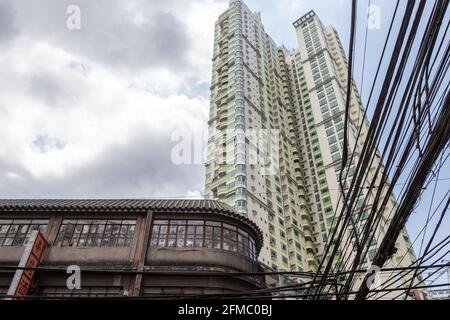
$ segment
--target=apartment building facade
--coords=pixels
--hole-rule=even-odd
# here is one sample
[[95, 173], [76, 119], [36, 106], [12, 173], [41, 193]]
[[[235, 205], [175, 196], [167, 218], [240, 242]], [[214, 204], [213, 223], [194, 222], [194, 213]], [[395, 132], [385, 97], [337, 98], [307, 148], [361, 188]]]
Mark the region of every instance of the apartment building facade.
[[[323, 256], [329, 233], [334, 226], [334, 215], [342, 209], [341, 188], [346, 188], [353, 175], [360, 151], [369, 127], [362, 102], [354, 81], [352, 86], [348, 136], [349, 154], [356, 148], [356, 156], [352, 165], [343, 172], [342, 187], [340, 181], [344, 132], [344, 112], [346, 103], [347, 61], [339, 36], [332, 26], [325, 27], [315, 13], [311, 11], [293, 23], [299, 45], [297, 50], [290, 50], [276, 45], [273, 39], [265, 32], [260, 13], [254, 13], [240, 0], [231, 0], [229, 8], [216, 21], [209, 128], [208, 155], [206, 166], [206, 195], [235, 207], [238, 211], [256, 223], [263, 232], [265, 242], [260, 255], [260, 261], [277, 269], [296, 271], [316, 271]], [[352, 227], [345, 230], [345, 242], [352, 241], [353, 232], [359, 232], [373, 205], [374, 195], [362, 188], [356, 206], [358, 219]], [[390, 266], [409, 265], [415, 260], [407, 233], [405, 231], [397, 242], [397, 252], [389, 262]], [[254, 161], [252, 151], [254, 131], [262, 132], [259, 143], [264, 145], [263, 161]], [[384, 230], [380, 227], [367, 248], [366, 265], [370, 265]], [[385, 226], [396, 203], [395, 197], [391, 197], [384, 211], [381, 224]], [[372, 180], [381, 160], [378, 154], [368, 171]], [[351, 257], [355, 249], [354, 245], [342, 247], [341, 257]], [[370, 177], [364, 186], [370, 186]], [[356, 146], [358, 131], [361, 135]]]
[[[265, 244], [260, 255], [260, 261], [275, 268], [315, 271], [318, 266], [307, 205], [306, 186], [297, 181], [302, 176], [298, 157], [299, 153], [292, 111], [289, 102], [287, 82], [287, 66], [280, 57], [279, 49], [275, 42], [265, 31], [259, 14], [255, 14], [241, 1], [231, 1], [229, 9], [222, 14], [216, 24], [211, 93], [211, 108], [209, 126], [208, 154], [206, 168], [206, 195], [219, 199], [232, 206], [255, 222], [263, 230]], [[249, 140], [252, 135], [248, 132], [265, 135], [266, 149], [265, 162], [250, 158]], [[271, 167], [275, 171], [267, 169], [267, 161]], [[308, 222], [302, 228], [302, 219]]]

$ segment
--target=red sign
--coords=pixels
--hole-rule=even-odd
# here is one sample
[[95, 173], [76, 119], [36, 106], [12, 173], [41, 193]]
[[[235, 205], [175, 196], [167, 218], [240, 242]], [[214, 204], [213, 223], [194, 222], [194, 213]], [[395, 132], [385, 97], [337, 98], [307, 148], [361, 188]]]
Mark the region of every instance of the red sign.
[[8, 291], [8, 296], [26, 296], [28, 293], [33, 281], [35, 273], [34, 269], [39, 265], [44, 252], [48, 244], [45, 238], [40, 231], [33, 231], [26, 246], [21, 259], [19, 266], [20, 270], [17, 270], [15, 274], [10, 287]]

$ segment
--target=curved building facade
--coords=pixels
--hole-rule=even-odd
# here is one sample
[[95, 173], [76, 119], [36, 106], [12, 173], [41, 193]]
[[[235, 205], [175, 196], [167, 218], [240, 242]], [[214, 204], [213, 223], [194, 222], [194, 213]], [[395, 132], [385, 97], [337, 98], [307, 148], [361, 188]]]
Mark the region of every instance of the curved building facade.
[[[5, 297], [10, 287], [16, 268], [19, 264], [33, 230], [40, 230], [48, 243], [27, 294], [31, 296], [62, 297], [144, 296], [163, 297], [172, 296], [228, 294], [251, 291], [266, 288], [264, 278], [258, 275], [240, 275], [239, 273], [257, 273], [261, 271], [257, 261], [263, 240], [261, 231], [255, 224], [226, 205], [215, 201], [205, 200], [0, 200], [0, 293]], [[67, 282], [72, 273], [66, 273], [68, 266], [80, 270], [80, 288], [69, 288]]]

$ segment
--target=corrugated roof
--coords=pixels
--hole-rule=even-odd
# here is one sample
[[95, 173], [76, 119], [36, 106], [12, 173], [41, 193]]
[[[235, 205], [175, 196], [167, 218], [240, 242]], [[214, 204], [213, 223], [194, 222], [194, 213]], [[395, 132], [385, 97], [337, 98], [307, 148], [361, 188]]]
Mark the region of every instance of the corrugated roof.
[[0, 213], [15, 212], [41, 212], [45, 211], [80, 212], [125, 212], [129, 211], [145, 213], [150, 210], [162, 213], [166, 212], [195, 213], [213, 213], [228, 216], [237, 219], [246, 224], [254, 230], [258, 238], [259, 246], [259, 250], [263, 243], [263, 236], [261, 231], [257, 225], [245, 216], [236, 212], [231, 206], [215, 200], [197, 200], [175, 199], [0, 199]]
[[34, 210], [34, 209], [43, 210], [70, 210], [74, 209], [85, 210], [99, 210], [116, 211], [132, 209], [142, 211], [155, 210], [162, 211], [166, 210], [173, 211], [219, 211], [234, 212], [233, 208], [221, 202], [213, 200], [197, 200], [175, 199], [0, 199], [0, 211]]

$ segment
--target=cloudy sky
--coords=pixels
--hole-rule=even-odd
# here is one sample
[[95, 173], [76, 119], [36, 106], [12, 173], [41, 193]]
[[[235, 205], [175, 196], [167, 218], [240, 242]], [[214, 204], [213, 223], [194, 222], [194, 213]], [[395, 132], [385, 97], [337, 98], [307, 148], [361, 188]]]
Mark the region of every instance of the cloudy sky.
[[[188, 165], [175, 165], [171, 156], [180, 132], [189, 133], [192, 139], [201, 139], [206, 130], [208, 116], [214, 25], [215, 19], [228, 7], [228, 0], [40, 0], [36, 1], [14, 0], [0, 0], [0, 198], [76, 198], [199, 197], [204, 189], [204, 168], [201, 161]], [[266, 30], [278, 44], [285, 44], [289, 49], [297, 46], [292, 22], [313, 8], [326, 25], [331, 24], [339, 31], [344, 47], [347, 47], [351, 0], [246, 0], [252, 10], [261, 11]], [[369, 30], [365, 71], [367, 75], [374, 74], [393, 10], [394, 0], [370, 0], [381, 8], [381, 29]], [[355, 79], [366, 102], [372, 79], [362, 73], [364, 19], [369, 0], [359, 1], [358, 28], [356, 51]], [[77, 5], [81, 10], [81, 29], [67, 29], [67, 7]], [[414, 215], [409, 222], [410, 235], [415, 236], [423, 224], [424, 215]], [[431, 198], [424, 202], [423, 212], [427, 212]], [[441, 190], [450, 190], [449, 181]]]
[[[228, 6], [228, 0], [37, 0], [0, 0], [0, 197], [169, 197], [198, 196], [203, 190], [205, 171], [201, 160], [187, 166], [173, 163], [171, 156], [180, 132], [189, 132], [192, 139], [205, 136], [208, 116], [214, 27], [215, 20]], [[298, 46], [292, 22], [310, 10], [315, 10], [325, 25], [331, 24], [338, 30], [345, 48], [347, 44], [351, 6], [351, 0], [245, 0], [252, 10], [261, 12], [266, 30], [278, 44], [293, 48]], [[369, 30], [365, 74], [374, 74], [392, 13], [393, 0], [370, 0], [371, 4], [381, 7], [381, 28]], [[365, 102], [371, 77], [362, 77], [362, 66], [366, 10], [369, 0], [359, 1], [355, 77]], [[80, 29], [71, 30], [67, 26], [71, 14], [67, 12], [71, 5], [79, 6], [81, 12]]]
[[[134, 0], [130, 1], [108, 0], [83, 1], [43, 0], [35, 1], [13, 0], [0, 0], [0, 197], [38, 198], [49, 197], [123, 197], [196, 196], [203, 190], [204, 169], [201, 161], [191, 165], [175, 165], [171, 159], [172, 149], [177, 143], [175, 131], [183, 130], [197, 137], [204, 132], [208, 116], [214, 22], [218, 16], [228, 5], [228, 1], [200, 0]], [[330, 19], [323, 0], [320, 5], [313, 5], [314, 1], [292, 0], [248, 0], [249, 8], [261, 11], [268, 31], [278, 43], [284, 43], [289, 47], [295, 47], [296, 41], [292, 21], [313, 8], [323, 12], [323, 19]], [[81, 29], [70, 30], [67, 26], [69, 5], [77, 5], [81, 11]], [[333, 1], [336, 8], [346, 14], [348, 1]]]

